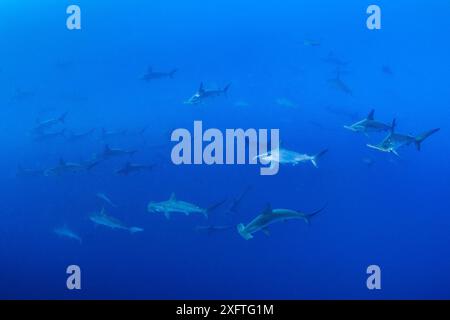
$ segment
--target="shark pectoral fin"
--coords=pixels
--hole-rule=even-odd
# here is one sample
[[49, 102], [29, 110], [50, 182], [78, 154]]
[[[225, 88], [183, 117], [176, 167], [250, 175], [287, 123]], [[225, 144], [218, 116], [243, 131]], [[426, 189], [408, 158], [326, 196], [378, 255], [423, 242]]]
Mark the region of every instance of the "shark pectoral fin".
[[166, 219], [170, 219], [170, 213], [167, 211], [165, 211], [164, 214], [166, 218]]
[[355, 131], [353, 127], [351, 126], [344, 125], [343, 127], [346, 129], [353, 131]]
[[263, 233], [267, 236], [270, 236], [270, 229], [269, 231], [268, 227], [264, 227], [266, 228], [261, 229]]
[[144, 231], [142, 228], [136, 227], [133, 227], [129, 228], [130, 233], [135, 234], [133, 233], [142, 232]]
[[189, 216], [189, 212], [188, 211], [184, 211], [185, 215], [188, 216]]
[[398, 157], [400, 157], [399, 152], [398, 154], [397, 150], [393, 149], [390, 151]]

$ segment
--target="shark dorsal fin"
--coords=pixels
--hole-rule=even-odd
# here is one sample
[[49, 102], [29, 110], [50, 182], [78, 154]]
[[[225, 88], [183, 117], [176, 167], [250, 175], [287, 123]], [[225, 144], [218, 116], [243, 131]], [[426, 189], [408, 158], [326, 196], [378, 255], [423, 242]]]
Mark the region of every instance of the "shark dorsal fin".
[[176, 196], [174, 192], [171, 194], [169, 201], [170, 200], [175, 201], [176, 200]]
[[66, 163], [63, 158], [60, 158], [59, 161], [59, 165], [64, 166]]
[[397, 122], [395, 118], [394, 118], [391, 125], [391, 134], [394, 133], [397, 125]]
[[198, 90], [198, 93], [203, 94], [205, 92], [203, 84], [203, 81], [202, 83], [201, 81], [200, 86]]
[[265, 215], [272, 214], [272, 207], [270, 203], [268, 203], [265, 208], [262, 214]]
[[375, 110], [373, 108], [368, 115], [367, 118], [367, 120], [374, 120], [374, 114]]
[[153, 71], [153, 67], [152, 66], [148, 66], [147, 71], [150, 75]]
[[111, 149], [108, 144], [106, 144], [104, 149], [106, 153], [107, 152], [111, 150]]

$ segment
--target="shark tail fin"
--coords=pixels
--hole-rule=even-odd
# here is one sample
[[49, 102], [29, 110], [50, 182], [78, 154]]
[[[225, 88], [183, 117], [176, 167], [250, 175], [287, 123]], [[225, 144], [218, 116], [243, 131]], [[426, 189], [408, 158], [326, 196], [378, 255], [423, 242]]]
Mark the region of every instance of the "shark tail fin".
[[391, 130], [390, 128], [391, 133], [394, 133], [397, 125], [397, 121], [396, 118], [394, 118], [391, 125]]
[[324, 210], [325, 210], [328, 205], [329, 204], [325, 204], [321, 209], [315, 211], [315, 212], [305, 215], [305, 217], [304, 218], [306, 223], [309, 224], [311, 223], [311, 219]]
[[231, 87], [231, 83], [230, 83], [224, 87], [223, 92], [226, 96], [228, 92], [230, 87]]
[[225, 199], [221, 200], [221, 201], [214, 204], [207, 208], [205, 212], [206, 216], [210, 213], [215, 210], [222, 205], [228, 200], [226, 199]]
[[199, 87], [198, 92], [199, 93], [201, 94], [205, 92], [203, 82], [201, 82]]
[[65, 120], [68, 114], [68, 111], [67, 111], [61, 115], [58, 119], [61, 123], [65, 123]]
[[242, 223], [237, 226], [237, 229], [239, 233], [245, 240], [249, 240], [253, 238], [253, 236], [249, 233], [246, 231], [245, 227]]
[[179, 69], [174, 69], [169, 73], [169, 77], [172, 79], [173, 79], [178, 70]]
[[317, 162], [324, 154], [328, 152], [328, 149], [326, 149], [322, 151], [312, 157], [311, 161], [313, 165], [317, 168], [318, 168], [318, 162]]
[[129, 229], [130, 233], [135, 234], [133, 233], [143, 232], [144, 230], [144, 229], [137, 227], [130, 227]]
[[416, 137], [414, 142], [415, 142], [416, 147], [419, 152], [421, 149], [421, 143], [430, 136], [435, 133], [439, 131], [440, 129], [441, 128], [436, 128], [423, 133]]

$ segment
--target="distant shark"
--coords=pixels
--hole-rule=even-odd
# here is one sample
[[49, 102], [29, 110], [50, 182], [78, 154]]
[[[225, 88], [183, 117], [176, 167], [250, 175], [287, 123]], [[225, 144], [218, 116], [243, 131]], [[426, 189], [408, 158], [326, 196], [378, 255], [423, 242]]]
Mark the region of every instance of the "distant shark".
[[112, 201], [108, 196], [103, 193], [98, 193], [96, 194], [97, 198], [98, 198], [102, 200], [108, 204], [113, 207], [119, 207], [114, 203]]
[[68, 114], [68, 112], [66, 112], [57, 118], [54, 118], [39, 122], [37, 124], [33, 129], [34, 132], [42, 133], [42, 132], [51, 127], [54, 126], [59, 123], [64, 123], [66, 118]]
[[55, 234], [56, 234], [59, 236], [75, 240], [79, 242], [81, 245], [82, 241], [81, 237], [74, 232], [65, 225], [61, 227], [58, 227], [53, 230]]
[[285, 164], [298, 165], [299, 163], [310, 162], [314, 165], [314, 167], [318, 168], [318, 161], [324, 154], [328, 152], [328, 148], [322, 151], [315, 155], [311, 155], [298, 153], [294, 151], [291, 151], [286, 149], [278, 148], [280, 149], [273, 150], [269, 152], [261, 154], [256, 157], [268, 163], [277, 162], [281, 164]]
[[346, 61], [344, 61], [335, 56], [336, 55], [332, 52], [331, 51], [327, 57], [322, 59], [323, 62], [335, 65], [335, 66], [342, 67], [346, 66], [350, 63]]
[[232, 227], [233, 226], [223, 225], [224, 226], [220, 225], [216, 226], [217, 225], [210, 225], [208, 226], [198, 226], [194, 229], [198, 232], [204, 232], [208, 234], [209, 235], [211, 235], [215, 233], [231, 229]]
[[178, 70], [176, 69], [171, 70], [173, 71], [167, 72], [158, 72], [154, 71], [152, 67], [148, 67], [147, 72], [141, 79], [147, 81], [160, 79], [167, 78], [173, 79], [173, 78], [175, 74]]
[[421, 149], [421, 143], [426, 139], [432, 135], [440, 130], [440, 128], [433, 129], [416, 136], [395, 133], [395, 127], [393, 127], [391, 131], [387, 137], [380, 143], [376, 145], [367, 144], [368, 147], [384, 152], [392, 153], [399, 156], [397, 149], [403, 146], [407, 146], [413, 144], [414, 144], [419, 152]]
[[114, 149], [109, 147], [109, 145], [106, 145], [103, 151], [102, 156], [105, 159], [112, 158], [110, 157], [125, 156], [130, 156], [134, 155], [137, 151], [138, 150], [132, 150]]
[[202, 102], [206, 99], [226, 95], [231, 85], [232, 84], [229, 84], [222, 89], [214, 90], [208, 90], [204, 89], [203, 83], [201, 83], [199, 88], [197, 92], [187, 101], [184, 103], [193, 105], [198, 104]]
[[338, 70], [335, 78], [329, 79], [328, 82], [331, 86], [332, 85], [338, 90], [344, 93], [349, 95], [353, 95], [353, 91], [352, 90], [346, 83], [342, 81], [341, 76], [341, 72]]
[[194, 204], [176, 199], [175, 193], [172, 193], [169, 200], [160, 202], [150, 202], [148, 205], [148, 212], [159, 213], [163, 213], [168, 220], [170, 217], [171, 213], [179, 213], [187, 215], [194, 214], [202, 214], [206, 218], [208, 218], [209, 213], [225, 202], [224, 200], [218, 203], [209, 208], [202, 208]]
[[386, 124], [382, 122], [374, 120], [374, 115], [375, 111], [376, 110], [372, 109], [366, 118], [355, 123], [349, 126], [345, 126], [343, 127], [354, 132], [361, 132], [367, 135], [367, 133], [372, 132], [388, 132], [394, 129], [396, 125], [396, 120], [394, 119], [391, 125]]
[[36, 134], [33, 140], [38, 142], [51, 140], [55, 138], [61, 137], [65, 137], [65, 133], [66, 129], [62, 129], [62, 130], [54, 132], [36, 132]]
[[78, 172], [86, 169], [86, 167], [81, 164], [67, 162], [62, 159], [60, 159], [58, 165], [52, 168], [45, 170], [44, 174], [45, 176], [56, 175], [60, 175], [66, 173], [74, 172]]
[[129, 231], [131, 233], [135, 233], [145, 231], [141, 228], [137, 227], [129, 227], [125, 226], [122, 222], [117, 219], [106, 214], [103, 207], [100, 213], [94, 213], [89, 216], [90, 220], [97, 225], [101, 225], [110, 228], [114, 230], [117, 229]]
[[126, 129], [122, 130], [111, 130], [109, 131], [104, 128], [102, 128], [101, 133], [101, 138], [104, 140], [110, 138], [124, 136], [127, 134], [127, 130]]
[[75, 142], [86, 138], [92, 135], [95, 131], [95, 129], [91, 129], [85, 132], [79, 133], [77, 133], [71, 132], [69, 135], [65, 135], [67, 141], [71, 142]]
[[129, 162], [127, 162], [124, 167], [116, 171], [117, 174], [124, 175], [126, 176], [132, 173], [137, 172], [144, 171], [148, 171], [152, 170], [155, 166], [156, 165], [149, 165], [133, 164]]
[[16, 172], [16, 177], [33, 177], [44, 176], [45, 172], [45, 170], [37, 169], [30, 169], [24, 168], [20, 165], [19, 165]]
[[266, 235], [270, 235], [269, 234], [268, 226], [276, 222], [289, 220], [296, 219], [301, 219], [308, 223], [309, 223], [310, 219], [325, 209], [323, 208], [314, 212], [310, 214], [307, 214], [287, 209], [272, 209], [271, 205], [267, 205], [266, 209], [259, 215], [255, 218], [246, 226], [242, 223], [237, 226], [237, 229], [239, 233], [244, 239], [248, 240], [253, 238], [252, 234], [258, 231], [263, 231]]

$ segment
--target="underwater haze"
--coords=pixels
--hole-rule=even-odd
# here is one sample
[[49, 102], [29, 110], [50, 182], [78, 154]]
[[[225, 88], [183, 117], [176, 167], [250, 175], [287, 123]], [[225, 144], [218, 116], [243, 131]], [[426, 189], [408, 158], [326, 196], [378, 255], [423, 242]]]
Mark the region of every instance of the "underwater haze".
[[[450, 299], [450, 81], [450, 2], [441, 0], [423, 1], [246, 0], [191, 0], [65, 1], [3, 0], [0, 4], [0, 149], [0, 299]], [[192, 132], [195, 120], [202, 121], [204, 129], [279, 129], [282, 154], [277, 175], [260, 175], [261, 165], [177, 165], [173, 164], [171, 133], [181, 127]], [[66, 268], [76, 264], [81, 270], [81, 289], [68, 290]], [[367, 8], [374, 3], [381, 8], [381, 30], [369, 30]], [[81, 10], [81, 30], [68, 28], [66, 8], [76, 4]], [[381, 288], [369, 289], [367, 268], [375, 264], [381, 271]], [[269, 228], [256, 218], [277, 220]]]

